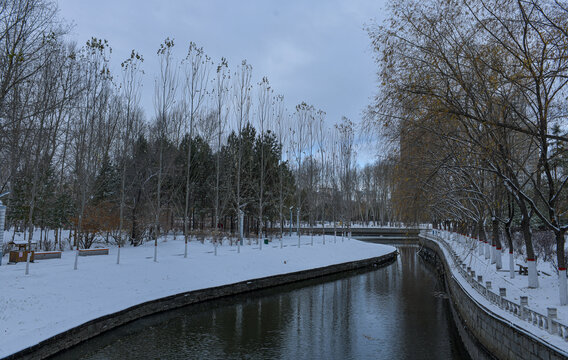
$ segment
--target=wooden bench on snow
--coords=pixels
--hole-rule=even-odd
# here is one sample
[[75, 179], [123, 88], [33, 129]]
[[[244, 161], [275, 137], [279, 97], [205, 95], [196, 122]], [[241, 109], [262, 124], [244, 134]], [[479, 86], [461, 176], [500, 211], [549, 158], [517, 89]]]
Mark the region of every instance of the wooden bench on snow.
[[102, 248], [98, 249], [81, 249], [77, 250], [79, 251], [78, 255], [81, 256], [85, 256], [104, 255], [108, 255], [109, 253], [109, 249], [107, 248]]
[[51, 251], [47, 252], [35, 252], [35, 260], [55, 259], [60, 259], [61, 257], [61, 252], [59, 251]]
[[522, 275], [528, 275], [528, 267], [524, 266], [520, 264], [517, 264], [517, 265], [519, 268], [519, 274]]

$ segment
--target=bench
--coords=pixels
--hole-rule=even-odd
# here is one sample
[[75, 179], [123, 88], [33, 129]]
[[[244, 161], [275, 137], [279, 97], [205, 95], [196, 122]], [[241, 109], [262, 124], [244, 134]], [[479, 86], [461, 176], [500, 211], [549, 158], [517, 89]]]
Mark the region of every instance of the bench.
[[61, 252], [59, 251], [53, 251], [49, 252], [35, 252], [35, 260], [55, 259], [60, 259], [61, 257]]
[[101, 248], [99, 249], [79, 249], [78, 251], [78, 255], [81, 256], [87, 256], [104, 255], [108, 255], [109, 253], [109, 249], [107, 248]]
[[518, 271], [520, 275], [528, 275], [528, 267], [522, 266], [521, 264], [517, 264], [518, 268], [519, 266], [519, 271]]

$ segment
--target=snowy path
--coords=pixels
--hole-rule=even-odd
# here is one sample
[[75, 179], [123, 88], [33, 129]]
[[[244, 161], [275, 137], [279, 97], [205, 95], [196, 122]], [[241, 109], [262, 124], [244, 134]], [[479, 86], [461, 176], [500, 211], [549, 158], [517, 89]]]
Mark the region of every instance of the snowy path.
[[121, 265], [116, 265], [116, 248], [112, 248], [108, 256], [79, 257], [78, 271], [73, 270], [74, 253], [69, 251], [63, 253], [61, 259], [39, 260], [30, 265], [30, 275], [24, 275], [25, 263], [6, 266], [7, 256], [0, 267], [0, 358], [4, 357], [90, 320], [119, 311], [140, 303], [183, 292], [229, 284], [257, 278], [287, 273], [380, 256], [395, 251], [394, 247], [351, 240], [337, 238], [337, 244], [333, 240], [333, 236], [326, 236], [326, 245], [322, 245], [322, 237], [314, 237], [314, 245], [310, 246], [310, 236], [303, 236], [301, 248], [297, 248], [297, 237], [285, 237], [282, 250], [277, 240], [259, 250], [257, 245], [241, 247], [241, 252], [237, 254], [237, 247], [225, 245], [218, 247], [218, 256], [214, 255], [213, 244], [190, 241], [188, 258], [184, 258], [184, 239], [160, 241], [158, 248], [158, 263], [153, 262], [153, 242], [136, 248], [129, 247], [121, 249]]
[[[479, 241], [452, 233], [450, 240], [446, 240], [447, 244], [451, 246], [461, 260], [476, 273], [476, 277], [480, 274], [483, 278], [483, 286], [487, 280], [492, 282], [492, 292], [499, 294], [499, 288], [506, 288], [506, 299], [515, 303], [520, 304], [520, 296], [528, 296], [528, 308], [546, 316], [548, 307], [557, 308], [558, 320], [563, 323], [568, 323], [568, 306], [560, 306], [559, 302], [557, 277], [550, 265], [546, 263], [538, 263], [538, 271], [544, 271], [552, 275], [539, 274], [539, 289], [528, 288], [527, 276], [517, 274], [512, 280], [509, 276], [508, 254], [502, 254], [503, 267], [501, 271], [496, 270], [495, 264], [491, 264], [489, 259], [486, 259], [484, 255], [479, 255], [477, 246]], [[452, 275], [472, 297], [495, 313], [526, 331], [535, 335], [568, 353], [568, 342], [556, 335], [551, 335], [547, 331], [525, 321], [493, 304], [474, 289], [458, 271], [447, 250], [444, 246], [440, 245], [452, 270]], [[515, 263], [520, 262], [519, 259], [515, 259]]]

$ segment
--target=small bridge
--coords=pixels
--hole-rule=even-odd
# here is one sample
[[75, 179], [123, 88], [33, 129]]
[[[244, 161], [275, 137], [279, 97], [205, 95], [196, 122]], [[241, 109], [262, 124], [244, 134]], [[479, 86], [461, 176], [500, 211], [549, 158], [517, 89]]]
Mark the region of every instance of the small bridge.
[[[351, 230], [352, 237], [356, 239], [370, 242], [383, 243], [418, 243], [418, 236], [421, 229], [415, 228], [375, 228], [371, 227], [361, 228], [353, 227]], [[311, 231], [314, 234], [322, 234], [323, 231], [327, 235], [334, 235], [334, 228], [302, 228], [301, 231], [304, 234], [309, 234]], [[337, 227], [337, 235], [340, 235], [343, 229]]]

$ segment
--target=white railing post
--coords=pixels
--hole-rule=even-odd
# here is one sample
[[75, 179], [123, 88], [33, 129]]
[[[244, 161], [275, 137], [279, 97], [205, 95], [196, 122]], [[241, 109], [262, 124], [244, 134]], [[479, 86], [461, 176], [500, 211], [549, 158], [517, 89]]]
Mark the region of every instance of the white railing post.
[[526, 320], [527, 316], [528, 298], [528, 296], [520, 296], [520, 305], [521, 309], [520, 314], [521, 319]]
[[558, 333], [557, 326], [555, 320], [557, 320], [557, 309], [555, 308], [547, 308], [548, 331], [550, 334], [554, 334]]
[[[546, 330], [551, 334], [555, 334], [568, 341], [568, 326], [558, 321], [556, 308], [547, 308], [548, 317], [529, 309], [528, 305], [528, 296], [520, 296], [520, 307], [506, 299], [506, 288], [499, 288], [499, 294], [491, 293], [492, 285], [492, 281], [485, 281], [485, 289], [483, 289], [482, 284], [483, 277], [478, 274], [476, 283], [475, 271], [458, 257], [446, 240], [451, 238], [449, 231], [437, 231], [433, 230], [432, 234], [441, 246], [445, 247], [449, 252], [458, 271], [472, 286], [476, 291], [487, 299], [492, 303], [496, 303], [500, 308], [514, 313], [517, 312], [520, 318], [539, 327]], [[479, 245], [480, 255], [484, 255], [487, 246], [485, 242], [479, 241]]]
[[499, 288], [499, 292], [500, 302], [501, 307], [504, 308], [505, 302], [506, 292], [506, 288]]

